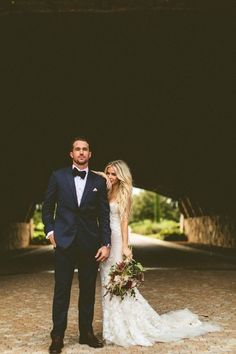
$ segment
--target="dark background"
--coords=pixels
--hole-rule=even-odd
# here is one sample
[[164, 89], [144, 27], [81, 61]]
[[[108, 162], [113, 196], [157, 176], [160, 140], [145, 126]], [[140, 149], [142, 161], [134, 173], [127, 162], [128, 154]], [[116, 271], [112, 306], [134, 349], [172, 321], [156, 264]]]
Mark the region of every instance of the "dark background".
[[2, 220], [24, 221], [28, 217], [34, 204], [42, 201], [49, 175], [53, 169], [63, 167], [69, 163], [68, 152], [70, 139], [77, 135], [85, 135], [90, 139], [93, 153], [91, 168], [102, 170], [108, 161], [121, 158], [130, 165], [136, 186], [157, 191], [177, 199], [187, 195], [204, 207], [205, 213], [234, 213], [236, 208], [235, 169], [236, 144], [234, 123], [235, 117], [235, 103], [233, 87], [235, 76], [235, 12], [233, 8], [168, 9], [160, 8], [155, 10], [145, 9], [132, 11], [37, 13], [2, 13], [0, 17], [1, 52], [0, 59], [1, 77], [0, 81], [1, 97], [0, 111], [1, 121], [1, 135], [0, 139]]

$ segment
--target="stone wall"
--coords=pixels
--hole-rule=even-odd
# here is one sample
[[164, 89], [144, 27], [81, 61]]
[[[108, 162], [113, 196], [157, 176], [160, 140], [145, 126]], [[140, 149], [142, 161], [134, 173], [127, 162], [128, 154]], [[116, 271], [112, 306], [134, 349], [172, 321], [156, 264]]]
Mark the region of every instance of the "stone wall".
[[29, 246], [31, 238], [32, 232], [32, 223], [25, 223], [21, 222], [23, 223], [12, 223], [4, 227], [0, 240], [0, 243], [1, 251], [11, 250], [16, 249], [23, 248]]
[[236, 247], [236, 221], [229, 217], [224, 216], [201, 216], [203, 217], [188, 218], [184, 219], [183, 226], [184, 231], [188, 238], [189, 242], [193, 242], [220, 246], [229, 247]]

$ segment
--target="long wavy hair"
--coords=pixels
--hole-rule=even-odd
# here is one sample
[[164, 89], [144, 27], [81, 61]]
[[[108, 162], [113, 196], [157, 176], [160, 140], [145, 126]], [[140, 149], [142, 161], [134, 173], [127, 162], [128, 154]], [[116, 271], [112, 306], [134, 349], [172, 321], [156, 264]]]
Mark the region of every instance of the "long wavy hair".
[[[118, 180], [118, 189], [116, 197], [116, 200], [118, 204], [118, 208], [121, 219], [125, 218], [129, 218], [131, 210], [132, 194], [132, 176], [129, 168], [127, 164], [122, 160], [114, 160], [116, 161], [109, 162], [105, 168], [105, 172], [106, 174], [109, 167], [113, 167], [115, 169]], [[108, 195], [111, 194], [112, 190], [108, 191]]]

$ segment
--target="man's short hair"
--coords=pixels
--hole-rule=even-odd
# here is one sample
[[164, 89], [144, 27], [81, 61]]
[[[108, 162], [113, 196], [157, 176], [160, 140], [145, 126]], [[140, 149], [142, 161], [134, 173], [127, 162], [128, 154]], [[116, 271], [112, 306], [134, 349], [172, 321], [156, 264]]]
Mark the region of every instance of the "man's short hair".
[[85, 136], [78, 136], [74, 137], [71, 141], [70, 146], [70, 151], [74, 150], [73, 149], [73, 146], [75, 142], [79, 140], [79, 141], [83, 141], [87, 143], [88, 143], [89, 147], [90, 152], [91, 151], [90, 146], [90, 144], [88, 140]]

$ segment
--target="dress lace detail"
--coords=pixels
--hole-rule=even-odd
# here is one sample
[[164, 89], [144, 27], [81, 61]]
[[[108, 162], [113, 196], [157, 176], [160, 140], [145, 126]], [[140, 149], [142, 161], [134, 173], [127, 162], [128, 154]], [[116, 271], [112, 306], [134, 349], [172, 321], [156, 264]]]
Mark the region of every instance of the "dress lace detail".
[[[151, 307], [138, 290], [136, 290], [136, 298], [126, 296], [122, 302], [119, 298], [115, 296], [110, 300], [109, 296], [102, 297], [103, 315], [103, 337], [107, 344], [113, 343], [124, 347], [134, 345], [150, 346], [157, 342], [166, 342], [177, 341], [184, 338], [189, 338], [210, 332], [219, 331], [220, 327], [214, 324], [200, 321], [197, 315], [186, 308], [160, 315]], [[100, 269], [102, 288], [102, 296], [105, 292], [104, 286], [108, 281], [110, 267], [117, 262], [122, 261], [122, 239], [118, 209], [116, 202], [110, 202], [110, 224], [112, 232], [111, 239], [111, 251], [108, 260], [100, 265]]]

